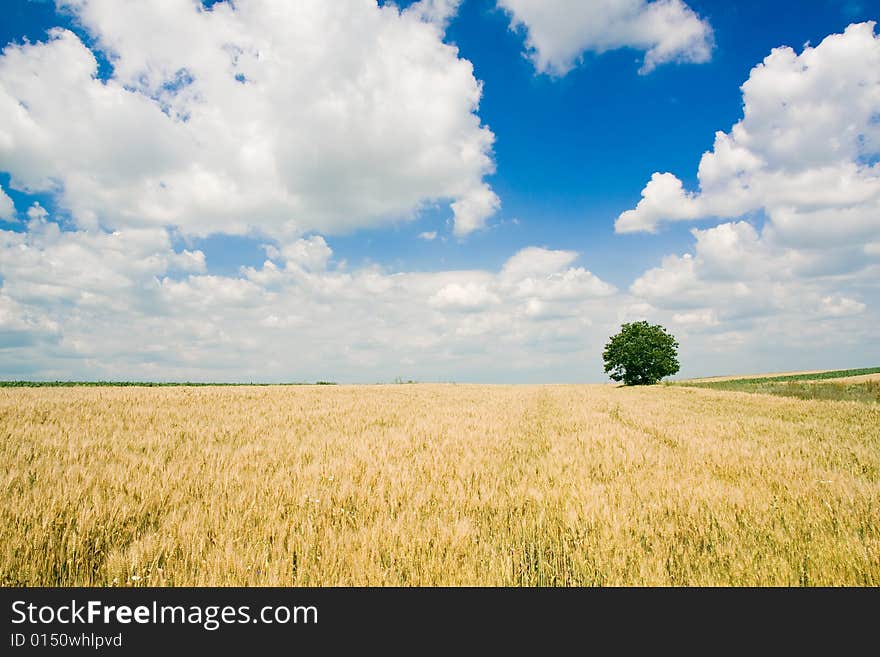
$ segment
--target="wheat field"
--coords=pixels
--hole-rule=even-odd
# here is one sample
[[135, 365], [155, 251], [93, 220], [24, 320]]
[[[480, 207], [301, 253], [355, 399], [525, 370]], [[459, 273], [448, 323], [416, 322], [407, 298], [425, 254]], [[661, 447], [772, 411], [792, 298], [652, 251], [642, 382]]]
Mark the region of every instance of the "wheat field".
[[62, 388], [0, 389], [0, 428], [3, 470], [0, 515], [0, 585], [313, 585], [736, 585], [880, 585], [880, 404], [814, 401], [674, 386], [619, 388], [608, 385], [489, 386], [420, 385], [136, 388]]

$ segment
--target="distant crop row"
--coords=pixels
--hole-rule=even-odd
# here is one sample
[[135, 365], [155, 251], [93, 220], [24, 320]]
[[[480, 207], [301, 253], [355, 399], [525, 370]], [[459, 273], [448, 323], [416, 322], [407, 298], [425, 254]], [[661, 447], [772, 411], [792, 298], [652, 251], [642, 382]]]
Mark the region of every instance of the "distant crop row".
[[795, 381], [812, 381], [842, 378], [880, 373], [880, 367], [829, 371], [816, 373], [807, 373], [764, 377], [733, 379], [721, 381], [687, 382], [682, 382], [681, 385], [687, 385], [703, 387], [724, 388], [729, 384], [748, 384]]
[[784, 381], [783, 382], [759, 383], [740, 385], [732, 385], [727, 387], [713, 386], [713, 389], [768, 394], [810, 400], [875, 402], [880, 403], [880, 381], [868, 381], [856, 383], [819, 382]]
[[818, 400], [880, 402], [880, 381], [835, 381], [839, 379], [880, 373], [880, 367], [875, 367], [806, 374], [783, 375], [772, 377], [735, 379], [716, 381], [683, 382], [674, 384], [689, 387], [698, 387], [719, 390], [768, 394], [808, 400]]

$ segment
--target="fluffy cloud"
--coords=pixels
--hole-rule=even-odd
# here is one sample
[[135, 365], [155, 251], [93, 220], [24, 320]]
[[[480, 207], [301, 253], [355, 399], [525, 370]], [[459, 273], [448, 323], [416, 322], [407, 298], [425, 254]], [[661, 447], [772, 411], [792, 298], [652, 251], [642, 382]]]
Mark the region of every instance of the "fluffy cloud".
[[675, 324], [687, 326], [689, 325], [706, 326], [718, 326], [719, 322], [714, 311], [710, 310], [678, 313], [673, 314], [672, 319]]
[[[173, 251], [168, 233], [164, 229], [154, 228], [127, 229], [110, 233], [102, 231], [62, 231], [56, 223], [47, 220], [45, 210], [36, 204], [28, 212], [29, 220], [26, 232], [0, 231], [0, 275], [3, 279], [2, 291], [19, 303], [42, 305], [61, 304], [74, 304], [79, 307], [100, 306], [106, 311], [148, 310], [157, 289], [158, 278], [170, 272], [184, 273], [205, 271], [205, 257], [201, 251]], [[123, 301], [135, 305], [119, 305]]]
[[60, 230], [40, 206], [32, 208], [27, 232], [0, 231], [0, 374], [5, 378], [89, 378], [289, 381], [294, 380], [389, 381], [398, 376], [432, 380], [485, 381], [581, 381], [601, 378], [600, 347], [622, 322], [643, 319], [668, 325], [681, 342], [686, 373], [701, 374], [773, 368], [766, 352], [769, 344], [783, 369], [787, 359], [828, 350], [828, 366], [851, 351], [850, 361], [860, 362], [878, 324], [880, 266], [863, 263], [846, 274], [822, 261], [826, 256], [767, 244], [752, 225], [742, 221], [695, 232], [695, 253], [669, 257], [622, 293], [577, 263], [576, 252], [531, 246], [514, 253], [498, 270], [394, 271], [375, 266], [351, 270], [334, 260], [330, 244], [318, 235], [266, 246], [266, 260], [258, 267], [243, 267], [237, 276], [206, 274], [203, 253], [176, 248], [164, 229]]
[[538, 72], [559, 75], [566, 74], [586, 51], [599, 53], [620, 48], [632, 48], [645, 53], [640, 73], [650, 72], [658, 65], [669, 62], [704, 62], [710, 60], [713, 43], [712, 30], [708, 22], [701, 18], [681, 0], [498, 0], [498, 4], [510, 13], [512, 26], [524, 28], [527, 32], [526, 43], [529, 56]]
[[495, 213], [500, 206], [500, 200], [488, 185], [484, 183], [469, 191], [458, 200], [454, 201], [451, 205], [455, 219], [454, 232], [457, 236], [462, 237], [485, 226], [486, 219]]
[[526, 376], [557, 380], [582, 380], [586, 362], [594, 373], [601, 372], [595, 345], [614, 327], [615, 315], [607, 299], [617, 291], [582, 267], [574, 266], [577, 253], [534, 247], [516, 252], [498, 271], [474, 270], [404, 272], [368, 267], [351, 271], [335, 262], [329, 244], [320, 236], [303, 237], [266, 248], [267, 258], [260, 267], [243, 267], [237, 276], [205, 274], [203, 254], [174, 248], [165, 229], [62, 230], [42, 211], [35, 211], [26, 232], [0, 231], [0, 334], [8, 347], [0, 352], [0, 374], [7, 378], [25, 370], [28, 377], [157, 379], [390, 381], [397, 375], [442, 380], [514, 380]]
[[835, 317], [857, 315], [865, 311], [866, 305], [851, 298], [843, 297], [839, 296], [826, 296], [821, 299], [821, 309], [824, 314]]
[[406, 13], [412, 14], [422, 20], [436, 25], [440, 28], [445, 30], [448, 23], [456, 13], [462, 0], [420, 0], [412, 4], [406, 9]]
[[48, 318], [42, 313], [32, 313], [0, 289], [0, 344], [6, 350], [39, 344], [57, 337], [61, 333], [58, 324]]
[[844, 33], [828, 36], [816, 48], [806, 47], [799, 56], [789, 47], [776, 48], [753, 70], [743, 86], [744, 117], [727, 133], [717, 132], [713, 150], [704, 154], [698, 169], [699, 193], [685, 191], [680, 180], [670, 173], [654, 173], [637, 207], [621, 214], [616, 223], [617, 232], [654, 231], [661, 222], [699, 219], [706, 217], [732, 218], [761, 210], [770, 220], [768, 229], [779, 242], [792, 245], [811, 246], [840, 245], [876, 241], [880, 236], [880, 39], [874, 35], [874, 22], [850, 25]]
[[0, 186], [0, 220], [11, 221], [15, 219], [16, 210], [12, 200]]
[[587, 296], [600, 298], [614, 295], [615, 289], [584, 268], [569, 266], [578, 256], [577, 252], [536, 247], [528, 247], [518, 252], [507, 261], [500, 272], [500, 283], [511, 296], [530, 300], [526, 305], [532, 315], [543, 314], [549, 306], [542, 302], [574, 300]]
[[473, 281], [462, 283], [449, 283], [436, 292], [429, 300], [429, 304], [437, 308], [446, 309], [450, 308], [468, 310], [479, 310], [491, 305], [500, 303], [500, 298], [490, 291], [487, 284]]
[[[694, 253], [681, 256], [667, 256], [659, 267], [648, 270], [633, 283], [630, 291], [657, 307], [674, 310], [691, 309], [703, 309], [702, 316], [714, 315], [726, 320], [782, 311], [785, 307], [803, 301], [791, 293], [801, 286], [803, 281], [796, 271], [798, 255], [791, 251], [773, 251], [760, 238], [754, 227], [745, 222], [723, 224], [707, 230], [692, 230], [696, 241]], [[700, 312], [680, 315], [695, 318]], [[818, 296], [814, 296], [814, 305], [818, 303]], [[798, 310], [807, 310], [805, 305]]]
[[289, 244], [285, 245], [279, 250], [272, 247], [268, 247], [268, 256], [281, 259], [286, 262], [288, 266], [298, 266], [310, 271], [318, 271], [326, 269], [329, 260], [332, 255], [332, 251], [322, 236], [314, 236], [307, 239], [299, 239]]
[[476, 114], [482, 90], [469, 62], [459, 58], [455, 47], [444, 44], [442, 26], [456, 8], [456, 1], [424, 0], [405, 11], [360, 0], [285, 2], [281, 0], [242, 0], [217, 3], [208, 11], [192, 0], [175, 0], [149, 5], [101, 0], [65, 0], [58, 3], [71, 12], [113, 64], [113, 77], [98, 80], [95, 54], [70, 31], [54, 29], [46, 42], [6, 46], [0, 61], [0, 170], [10, 172], [15, 189], [53, 193], [82, 229], [175, 226], [186, 235], [258, 233], [286, 241], [308, 231], [330, 234], [410, 218], [426, 203], [451, 202], [459, 237], [482, 227], [500, 203], [483, 178], [493, 171], [493, 135]]
[[697, 195], [684, 190], [682, 182], [671, 173], [659, 173], [655, 172], [641, 193], [642, 197], [635, 209], [622, 212], [615, 223], [615, 230], [620, 233], [636, 232], [640, 231], [655, 232], [658, 224], [662, 221], [693, 220], [701, 217], [701, 210], [696, 200]]
[[[777, 367], [792, 369], [786, 358], [818, 360], [831, 367], [842, 358], [854, 363], [877, 357], [870, 354], [875, 328], [880, 322], [880, 264], [861, 256], [857, 247], [808, 250], [785, 246], [764, 237], [747, 222], [733, 222], [702, 230], [692, 230], [696, 241], [693, 253], [667, 256], [658, 267], [648, 270], [633, 283], [629, 292], [649, 305], [648, 317], [667, 319], [694, 354], [702, 351], [701, 359], [713, 356], [728, 371], [766, 371], [768, 358], [780, 363]], [[740, 362], [728, 362], [733, 352]], [[745, 364], [751, 354], [754, 365]]]

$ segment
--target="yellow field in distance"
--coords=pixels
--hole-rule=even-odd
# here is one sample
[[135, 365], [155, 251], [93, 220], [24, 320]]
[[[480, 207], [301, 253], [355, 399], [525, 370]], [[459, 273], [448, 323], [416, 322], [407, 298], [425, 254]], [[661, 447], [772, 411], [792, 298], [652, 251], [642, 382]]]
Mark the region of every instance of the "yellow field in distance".
[[795, 399], [672, 386], [621, 388], [605, 385], [420, 385], [161, 388], [0, 388], [3, 482], [0, 512], [0, 583], [5, 585], [832, 585], [880, 586], [880, 405]]

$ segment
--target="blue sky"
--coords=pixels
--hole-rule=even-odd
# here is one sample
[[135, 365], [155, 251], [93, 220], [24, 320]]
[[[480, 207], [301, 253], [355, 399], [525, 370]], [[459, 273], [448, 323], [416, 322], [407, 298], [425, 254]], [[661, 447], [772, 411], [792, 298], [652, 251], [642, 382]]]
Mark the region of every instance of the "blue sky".
[[[683, 374], [874, 364], [880, 357], [868, 336], [876, 295], [878, 220], [874, 214], [879, 173], [869, 165], [876, 161], [876, 97], [868, 95], [862, 126], [856, 116], [827, 138], [837, 144], [855, 129], [861, 135], [856, 156], [836, 155], [812, 168], [844, 180], [850, 163], [863, 163], [856, 175], [867, 190], [862, 207], [799, 198], [744, 200], [732, 209], [705, 190], [694, 209], [667, 194], [655, 214], [640, 213], [635, 230], [616, 230], [618, 216], [636, 208], [653, 173], [672, 173], [690, 194], [700, 191], [700, 156], [713, 150], [717, 131], [728, 133], [743, 117], [743, 84], [772, 49], [788, 45], [798, 57], [807, 43], [830, 65], [846, 67], [840, 74], [859, 89], [873, 89], [878, 77], [818, 47], [827, 36], [880, 16], [880, 3], [820, 1], [797, 3], [674, 1], [674, 20], [698, 32], [649, 71], [641, 70], [651, 43], [668, 38], [649, 25], [653, 4], [642, 0], [619, 0], [628, 7], [606, 31], [623, 36], [597, 47], [589, 27], [611, 19], [590, 11], [590, 4], [555, 0], [552, 13], [529, 6], [528, 0], [398, 3], [383, 12], [368, 2], [340, 10], [437, 30], [436, 57], [424, 64], [402, 35], [399, 73], [378, 82], [373, 92], [385, 108], [402, 102], [393, 77], [444, 75], [463, 62], [472, 66], [470, 83], [457, 73], [445, 96], [436, 98], [456, 112], [444, 145], [463, 138], [483, 153], [485, 162], [451, 163], [414, 184], [405, 170], [425, 161], [414, 157], [437, 116], [425, 109], [424, 122], [405, 127], [411, 141], [388, 151], [371, 143], [363, 146], [366, 159], [323, 163], [322, 121], [303, 133], [285, 126], [285, 104], [319, 93], [306, 85], [253, 119], [267, 135], [286, 135], [293, 151], [315, 149], [311, 159], [331, 180], [335, 166], [344, 166], [350, 185], [333, 190], [333, 182], [311, 183], [308, 173], [290, 183], [293, 196], [305, 198], [302, 217], [285, 205], [262, 204], [273, 189], [229, 212], [207, 210], [197, 221], [169, 210], [138, 217], [138, 210], [163, 201], [131, 197], [137, 185], [188, 166], [186, 159], [202, 155], [155, 153], [156, 162], [179, 158], [165, 173], [131, 165], [139, 172], [125, 178], [106, 175], [111, 157], [103, 151], [90, 159], [83, 176], [104, 182], [98, 192], [70, 171], [44, 172], [56, 182], [36, 185], [41, 167], [35, 141], [0, 153], [0, 187], [15, 205], [2, 227], [9, 233], [34, 234], [31, 247], [50, 260], [53, 247], [26, 218], [35, 201], [46, 211], [40, 221], [62, 225], [62, 233], [103, 263], [101, 248], [88, 237], [155, 227], [163, 233], [139, 243], [132, 257], [172, 260], [198, 253], [192, 266], [165, 265], [128, 279], [105, 306], [117, 309], [117, 324], [165, 319], [172, 330], [165, 344], [126, 344], [108, 315], [84, 312], [82, 291], [56, 292], [27, 280], [24, 266], [2, 270], [10, 317], [0, 373], [10, 377], [90, 376], [233, 379], [241, 369], [229, 350], [258, 353], [245, 317], [224, 315], [222, 294], [210, 312], [192, 307], [184, 317], [171, 300], [144, 291], [154, 279], [164, 294], [194, 295], [170, 285], [253, 285], [268, 255], [282, 270], [294, 257], [280, 255], [289, 244], [298, 254], [323, 245], [318, 267], [332, 279], [352, 276], [350, 295], [368, 304], [371, 292], [354, 282], [377, 270], [384, 277], [436, 274], [435, 282], [379, 304], [418, 305], [400, 316], [437, 323], [423, 338], [401, 349], [398, 330], [411, 337], [415, 331], [399, 322], [360, 335], [331, 311], [325, 321], [336, 322], [338, 348], [323, 370], [318, 361], [301, 370], [294, 355], [282, 366], [268, 354], [272, 370], [248, 365], [246, 379], [386, 380], [398, 375], [425, 380], [576, 381], [602, 379], [596, 358], [610, 329], [622, 320], [644, 316], [671, 325], [692, 357], [683, 360]], [[77, 1], [59, 9], [49, 2], [14, 0], [3, 5], [2, 43], [18, 45], [21, 56], [0, 77], [9, 97], [32, 113], [31, 121], [52, 121], [32, 104], [60, 102], [57, 83], [47, 72], [38, 84], [43, 96], [18, 82], [12, 67], [39, 60], [37, 48], [21, 49], [23, 43], [53, 45], [46, 32], [56, 26], [72, 30], [75, 52], [90, 52], [98, 61], [97, 82], [118, 84], [119, 94], [136, 95], [157, 106], [198, 108], [192, 118], [168, 129], [197, 129], [211, 105], [228, 109], [225, 120], [244, 115], [227, 104], [220, 87], [199, 88], [208, 71], [180, 89], [149, 76], [196, 70], [219, 41], [205, 40], [204, 51], [171, 42], [166, 52], [153, 52], [139, 41], [137, 16], [110, 16], [110, 5]], [[522, 250], [545, 263], [528, 274], [548, 282], [584, 270], [599, 282], [588, 281], [581, 293], [543, 291], [527, 299], [519, 284], [457, 278], [459, 270], [498, 273]], [[255, 323], [277, 316], [308, 352], [321, 327], [307, 327], [315, 319], [285, 311], [284, 319], [265, 306], [281, 296], [292, 308], [321, 307], [320, 294], [300, 287], [288, 296], [267, 287]], [[273, 6], [241, 1], [233, 12], [225, 2], [211, 9], [217, 14], [229, 8], [228, 25], [216, 25], [216, 32], [269, 45], [280, 36], [259, 31], [265, 27], [254, 15]], [[584, 23], [583, 39], [573, 30], [576, 55], [562, 72], [540, 70], [540, 60], [563, 25]], [[835, 213], [861, 213], [850, 234], [829, 240], [803, 223], [814, 240], [803, 244], [786, 213], [791, 208], [804, 221], [829, 225]], [[739, 139], [752, 156], [769, 163], [749, 188], [795, 180], [798, 155], [776, 165], [754, 139]], [[377, 173], [389, 186], [361, 200], [359, 174], [376, 163], [412, 149], [413, 162]], [[491, 356], [487, 344], [522, 318], [540, 318], [540, 324], [520, 327], [509, 366]], [[450, 201], [473, 198], [485, 184], [498, 201], [469, 218], [455, 214]], [[319, 38], [327, 18], [318, 9], [285, 16]], [[803, 86], [814, 85], [813, 94], [792, 91], [791, 104], [823, 105], [821, 80], [806, 79]], [[756, 272], [750, 257], [774, 263], [745, 293], [730, 281]], [[761, 108], [747, 133], [792, 117], [770, 116], [757, 90], [754, 105]], [[742, 258], [733, 266], [713, 264], [719, 239]], [[70, 118], [101, 140], [101, 123], [85, 111]], [[344, 74], [326, 73], [334, 99], [351, 88]], [[105, 352], [85, 336], [110, 330], [114, 350]], [[339, 119], [352, 134], [369, 133], [376, 122], [361, 125], [349, 115]], [[480, 86], [479, 106], [462, 113], [460, 100]], [[191, 351], [176, 354], [174, 341], [198, 334]], [[372, 57], [369, 29], [384, 30], [380, 20], [365, 28], [363, 56]], [[212, 315], [212, 328], [199, 333], [193, 326], [202, 311]], [[808, 329], [795, 341], [779, 327], [806, 323]], [[686, 291], [675, 278], [692, 255]], [[494, 138], [486, 147], [468, 114]], [[423, 5], [441, 17], [411, 19]], [[222, 152], [252, 152], [237, 140]], [[179, 12], [198, 14], [190, 1], [181, 1]], [[45, 269], [42, 276], [63, 276], [63, 266]], [[826, 263], [859, 262], [859, 268], [847, 270]], [[394, 127], [375, 127], [381, 144]], [[319, 273], [300, 263], [312, 286]], [[333, 67], [337, 53], [313, 65]], [[299, 162], [282, 175], [295, 176], [304, 170]], [[279, 228], [284, 216], [303, 228]], [[871, 58], [877, 39], [862, 39]], [[743, 295], [762, 300], [739, 308]], [[343, 318], [357, 316], [361, 307], [341, 311]], [[295, 53], [282, 66], [297, 71]], [[130, 277], [130, 272], [104, 271], [105, 276]], [[119, 190], [107, 189], [107, 180], [119, 178]]]

